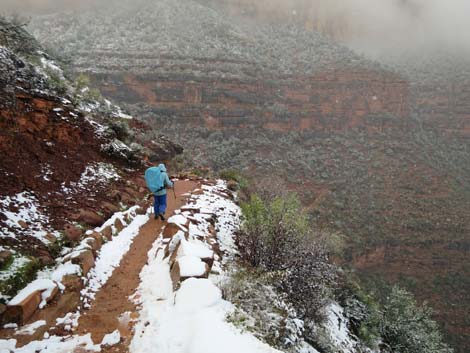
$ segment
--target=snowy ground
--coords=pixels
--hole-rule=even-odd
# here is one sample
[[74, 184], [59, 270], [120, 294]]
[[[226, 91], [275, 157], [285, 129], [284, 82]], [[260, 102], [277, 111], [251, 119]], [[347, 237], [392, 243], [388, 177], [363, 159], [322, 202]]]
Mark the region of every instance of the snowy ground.
[[[208, 353], [231, 352], [258, 353], [279, 352], [259, 340], [247, 332], [242, 332], [225, 319], [234, 309], [232, 304], [222, 299], [222, 294], [213, 279], [191, 278], [185, 280], [177, 291], [173, 293], [173, 286], [170, 276], [169, 258], [164, 259], [164, 248], [167, 242], [162, 238], [158, 238], [149, 254], [148, 265], [144, 267], [141, 273], [141, 284], [136, 295], [141, 307], [139, 320], [135, 328], [135, 335], [131, 343], [130, 353], [158, 352], [163, 353]], [[188, 272], [197, 273], [200, 259], [209, 255], [210, 245], [205, 242], [201, 234], [208, 234], [209, 219], [214, 213], [217, 217], [216, 228], [218, 241], [228, 250], [233, 249], [233, 235], [239, 224], [240, 210], [233, 202], [216, 194], [225, 191], [224, 183], [219, 182], [218, 186], [203, 186], [204, 194], [192, 197], [191, 204], [183, 207], [198, 209], [199, 213], [193, 216], [198, 220], [197, 227], [189, 227], [189, 240], [182, 239], [177, 257], [188, 263]], [[190, 217], [188, 212], [182, 212], [170, 220], [180, 225], [186, 223], [186, 217]], [[216, 257], [213, 268], [222, 271], [220, 259]], [[180, 237], [181, 232], [172, 239]]]
[[55, 234], [52, 228], [48, 227], [49, 219], [46, 215], [41, 212], [41, 208], [38, 200], [34, 194], [30, 192], [25, 191], [12, 196], [7, 196], [0, 199], [0, 212], [3, 216], [5, 226], [0, 229], [0, 237], [11, 237], [16, 238], [20, 234], [23, 236], [32, 236], [42, 241], [43, 243], [48, 244], [49, 242], [46, 236], [49, 233]]
[[[118, 233], [113, 224], [117, 218], [126, 226], [126, 215], [131, 216], [132, 221], [110, 241], [103, 245], [92, 269], [84, 279], [86, 284], [81, 294], [83, 303], [85, 307], [89, 306], [97, 291], [104, 285], [129, 249], [134, 237], [138, 234], [140, 227], [148, 221], [150, 215], [136, 215], [136, 206], [124, 212], [118, 212], [100, 227], [94, 230], [100, 231], [109, 225], [113, 227], [113, 233]], [[113, 345], [119, 341], [118, 332], [114, 332], [105, 336], [101, 344], [94, 344], [89, 334], [83, 336], [73, 335], [62, 337], [45, 335], [43, 340], [32, 342], [21, 348], [16, 348], [16, 339], [0, 340], [0, 353], [13, 351], [19, 353], [42, 352], [70, 352], [77, 347], [82, 347], [89, 351], [100, 352], [102, 345]], [[62, 289], [61, 279], [67, 274], [81, 273], [80, 267], [71, 263], [67, 258], [81, 251], [89, 249], [85, 238], [76, 248], [68, 250], [62, 258], [62, 262], [55, 267], [39, 273], [38, 279], [32, 282], [12, 299], [10, 303], [18, 302], [35, 290], [44, 290], [42, 298], [46, 298], [52, 289], [57, 286]], [[62, 326], [67, 330], [71, 331], [78, 326], [78, 320], [80, 316], [80, 311], [67, 313], [64, 317], [56, 319], [56, 324]], [[20, 334], [30, 334], [46, 323], [39, 320], [16, 331]], [[12, 328], [16, 326], [6, 326]]]

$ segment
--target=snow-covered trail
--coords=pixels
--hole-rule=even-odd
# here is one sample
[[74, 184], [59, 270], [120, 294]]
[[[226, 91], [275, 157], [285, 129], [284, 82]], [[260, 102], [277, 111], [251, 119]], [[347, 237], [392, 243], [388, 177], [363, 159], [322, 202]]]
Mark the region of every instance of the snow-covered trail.
[[[135, 311], [135, 306], [129, 297], [133, 295], [139, 285], [139, 273], [145, 265], [147, 261], [147, 254], [155, 240], [160, 233], [164, 224], [159, 220], [154, 220], [153, 213], [148, 222], [141, 227], [138, 234], [134, 239], [129, 250], [124, 256], [104, 286], [97, 292], [90, 309], [83, 312], [80, 318], [77, 333], [82, 334], [90, 333], [94, 342], [101, 342], [104, 336], [118, 329], [124, 341], [130, 337], [130, 333], [125, 324], [126, 313], [131, 313]], [[185, 202], [183, 194], [188, 193], [195, 188], [197, 184], [191, 181], [181, 181], [177, 183], [177, 198], [175, 199], [171, 191], [168, 195], [168, 205], [167, 214], [171, 214]]]
[[[224, 275], [224, 266], [235, 253], [233, 236], [239, 225], [240, 213], [239, 207], [224, 194], [227, 190], [223, 181], [215, 185], [203, 187], [203, 194], [193, 195], [189, 203], [178, 216], [181, 224], [190, 219], [188, 233], [179, 232], [170, 239], [161, 238], [156, 241], [153, 248], [149, 253], [149, 261], [141, 273], [141, 283], [137, 292], [140, 304], [139, 317], [130, 347], [130, 353], [241, 353], [274, 353], [279, 352], [256, 338], [250, 333], [242, 332], [225, 319], [234, 308], [232, 304], [222, 299], [222, 293], [217, 284]], [[208, 278], [190, 275], [197, 273], [197, 260], [188, 262], [188, 257], [207, 258], [207, 251], [213, 252], [214, 245], [225, 251], [224, 259], [213, 253], [213, 262]], [[181, 286], [174, 292], [175, 281], [174, 274], [175, 263], [179, 266], [179, 273]], [[215, 234], [210, 235], [211, 221], [215, 221]], [[190, 262], [189, 269], [181, 266]]]
[[[13, 340], [0, 342], [0, 351], [26, 353], [33, 352], [50, 353], [87, 351], [95, 352], [166, 353], [279, 353], [279, 351], [262, 342], [249, 332], [243, 332], [227, 320], [227, 316], [234, 311], [234, 305], [223, 299], [221, 289], [217, 286], [225, 277], [224, 268], [230, 265], [236, 252], [233, 238], [240, 221], [240, 210], [233, 200], [224, 182], [199, 182], [188, 181], [178, 183], [176, 201], [169, 195], [169, 214], [175, 213], [165, 224], [152, 218], [145, 223], [137, 225], [131, 223], [128, 228], [135, 228], [136, 234], [130, 236], [122, 254], [116, 254], [117, 262], [103, 282], [98, 281], [96, 290], [90, 287], [81, 294], [90, 306], [88, 310], [71, 313], [58, 320], [57, 324], [66, 323], [71, 327], [72, 332], [66, 332], [64, 336], [47, 334], [24, 345], [18, 345]], [[104, 254], [96, 260], [96, 268], [114, 261], [108, 249], [104, 248]], [[118, 238], [126, 234], [126, 227]]]
[[[81, 293], [84, 306], [87, 310], [81, 309], [74, 312], [65, 313], [57, 311], [53, 306], [36, 312], [30, 325], [24, 327], [28, 329], [14, 330], [0, 337], [0, 352], [69, 352], [76, 347], [84, 347], [89, 351], [105, 351], [107, 348], [101, 344], [106, 335], [119, 332], [119, 347], [113, 347], [113, 351], [127, 351], [126, 347], [131, 337], [131, 333], [128, 324], [130, 320], [130, 314], [136, 310], [135, 306], [129, 298], [136, 290], [139, 285], [139, 274], [147, 261], [147, 254], [166, 223], [153, 219], [153, 214], [138, 216], [110, 241], [104, 244], [88, 277], [87, 284]], [[196, 181], [187, 180], [177, 182], [175, 199], [171, 191], [168, 196], [168, 203], [167, 214], [171, 214], [185, 203], [189, 193], [199, 185]], [[56, 327], [62, 327], [60, 335], [56, 335]], [[110, 219], [108, 223], [114, 223], [114, 219]]]

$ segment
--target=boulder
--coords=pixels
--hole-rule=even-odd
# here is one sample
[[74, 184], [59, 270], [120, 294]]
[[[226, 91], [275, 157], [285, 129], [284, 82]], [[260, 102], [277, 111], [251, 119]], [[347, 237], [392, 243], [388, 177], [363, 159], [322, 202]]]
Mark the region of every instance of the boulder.
[[42, 265], [50, 265], [54, 263], [54, 260], [49, 252], [50, 251], [48, 251], [44, 249], [37, 249], [36, 252], [36, 257], [38, 258]]
[[180, 276], [180, 270], [178, 262], [175, 262], [171, 268], [170, 273], [170, 277], [172, 281], [173, 285], [173, 290], [176, 290], [178, 287], [181, 279]]
[[63, 284], [67, 291], [78, 292], [83, 288], [83, 282], [79, 275], [75, 274], [71, 274], [69, 275], [65, 275], [62, 279], [61, 283]]
[[102, 225], [104, 222], [104, 218], [96, 213], [92, 211], [88, 210], [81, 210], [79, 214], [78, 220], [88, 225], [95, 227]]
[[12, 253], [11, 252], [7, 250], [2, 250], [4, 251], [0, 251], [0, 268], [1, 268], [11, 259], [12, 255]]
[[127, 194], [128, 193], [123, 193], [122, 195], [121, 202], [128, 206], [134, 206], [136, 203], [136, 198], [131, 195]]
[[46, 303], [50, 303], [59, 293], [59, 290], [57, 286], [53, 288], [51, 292], [47, 297], [43, 298], [46, 302]]
[[[179, 242], [176, 246], [176, 247], [173, 252], [172, 252], [170, 256], [169, 261], [170, 266], [174, 266], [173, 265], [176, 261], [176, 260], [180, 246], [181, 243]], [[169, 254], [169, 251], [168, 252]]]
[[121, 192], [118, 190], [111, 190], [108, 194], [111, 199], [117, 202], [121, 201]]
[[86, 276], [95, 263], [93, 254], [91, 250], [85, 250], [71, 257], [71, 262], [80, 266], [82, 270], [82, 275]]
[[82, 230], [72, 224], [66, 224], [64, 228], [64, 233], [68, 240], [73, 241], [73, 242], [78, 241], [81, 237], [83, 233]]
[[145, 215], [146, 213], [146, 209], [144, 207], [140, 206], [136, 209], [136, 214], [139, 215]]
[[112, 203], [106, 201], [101, 204], [101, 208], [104, 212], [105, 213], [109, 215], [107, 216], [110, 216], [115, 213], [119, 211], [119, 207], [116, 205]]
[[112, 239], [112, 227], [110, 226], [106, 226], [101, 232], [101, 233], [108, 241]]
[[163, 230], [162, 234], [163, 236], [163, 238], [172, 238], [177, 232], [181, 230], [176, 224], [172, 223], [168, 223]]
[[25, 324], [38, 308], [42, 300], [41, 295], [41, 291], [38, 290], [33, 292], [29, 295], [26, 298], [16, 305], [8, 305], [4, 314], [4, 318], [5, 322], [9, 322], [16, 323], [19, 325]]
[[236, 181], [232, 180], [231, 180], [227, 182], [227, 188], [232, 191], [237, 191], [239, 189], [239, 185]]
[[2, 326], [7, 323], [5, 320], [5, 315], [4, 315], [6, 311], [7, 307], [5, 304], [0, 303], [0, 326]]
[[103, 238], [101, 233], [97, 232], [94, 232], [87, 237], [94, 239], [95, 241], [93, 245], [90, 244], [90, 245], [94, 251], [99, 251], [103, 243]]
[[56, 236], [51, 233], [47, 233], [45, 236], [46, 239], [51, 242], [55, 242], [57, 240]]
[[19, 222], [18, 220], [18, 224], [24, 229], [28, 229], [29, 227], [29, 226], [24, 220], [20, 220]]
[[91, 247], [94, 256], [95, 257], [101, 246], [101, 242], [96, 239], [98, 238], [94, 237], [90, 237], [92, 236], [85, 238], [83, 242], [84, 242]]
[[120, 233], [124, 228], [125, 227], [122, 221], [118, 218], [116, 218], [114, 224], [115, 229], [116, 227], [117, 233]]

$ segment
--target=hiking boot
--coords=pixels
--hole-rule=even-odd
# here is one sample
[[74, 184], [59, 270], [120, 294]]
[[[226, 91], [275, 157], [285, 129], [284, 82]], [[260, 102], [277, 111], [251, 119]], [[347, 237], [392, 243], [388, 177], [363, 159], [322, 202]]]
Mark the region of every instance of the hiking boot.
[[159, 218], [159, 215], [155, 215], [154, 218], [156, 220], [160, 219]]
[[161, 220], [163, 221], [167, 220], [166, 219], [163, 214], [161, 214], [159, 215]]

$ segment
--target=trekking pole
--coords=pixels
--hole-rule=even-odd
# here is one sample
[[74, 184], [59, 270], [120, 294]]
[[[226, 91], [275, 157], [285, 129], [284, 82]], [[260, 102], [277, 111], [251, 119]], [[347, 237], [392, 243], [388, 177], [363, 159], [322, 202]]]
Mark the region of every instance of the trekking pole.
[[173, 189], [172, 187], [173, 191], [173, 192], [175, 200], [176, 200], [176, 191], [175, 193], [176, 180], [173, 184]]

